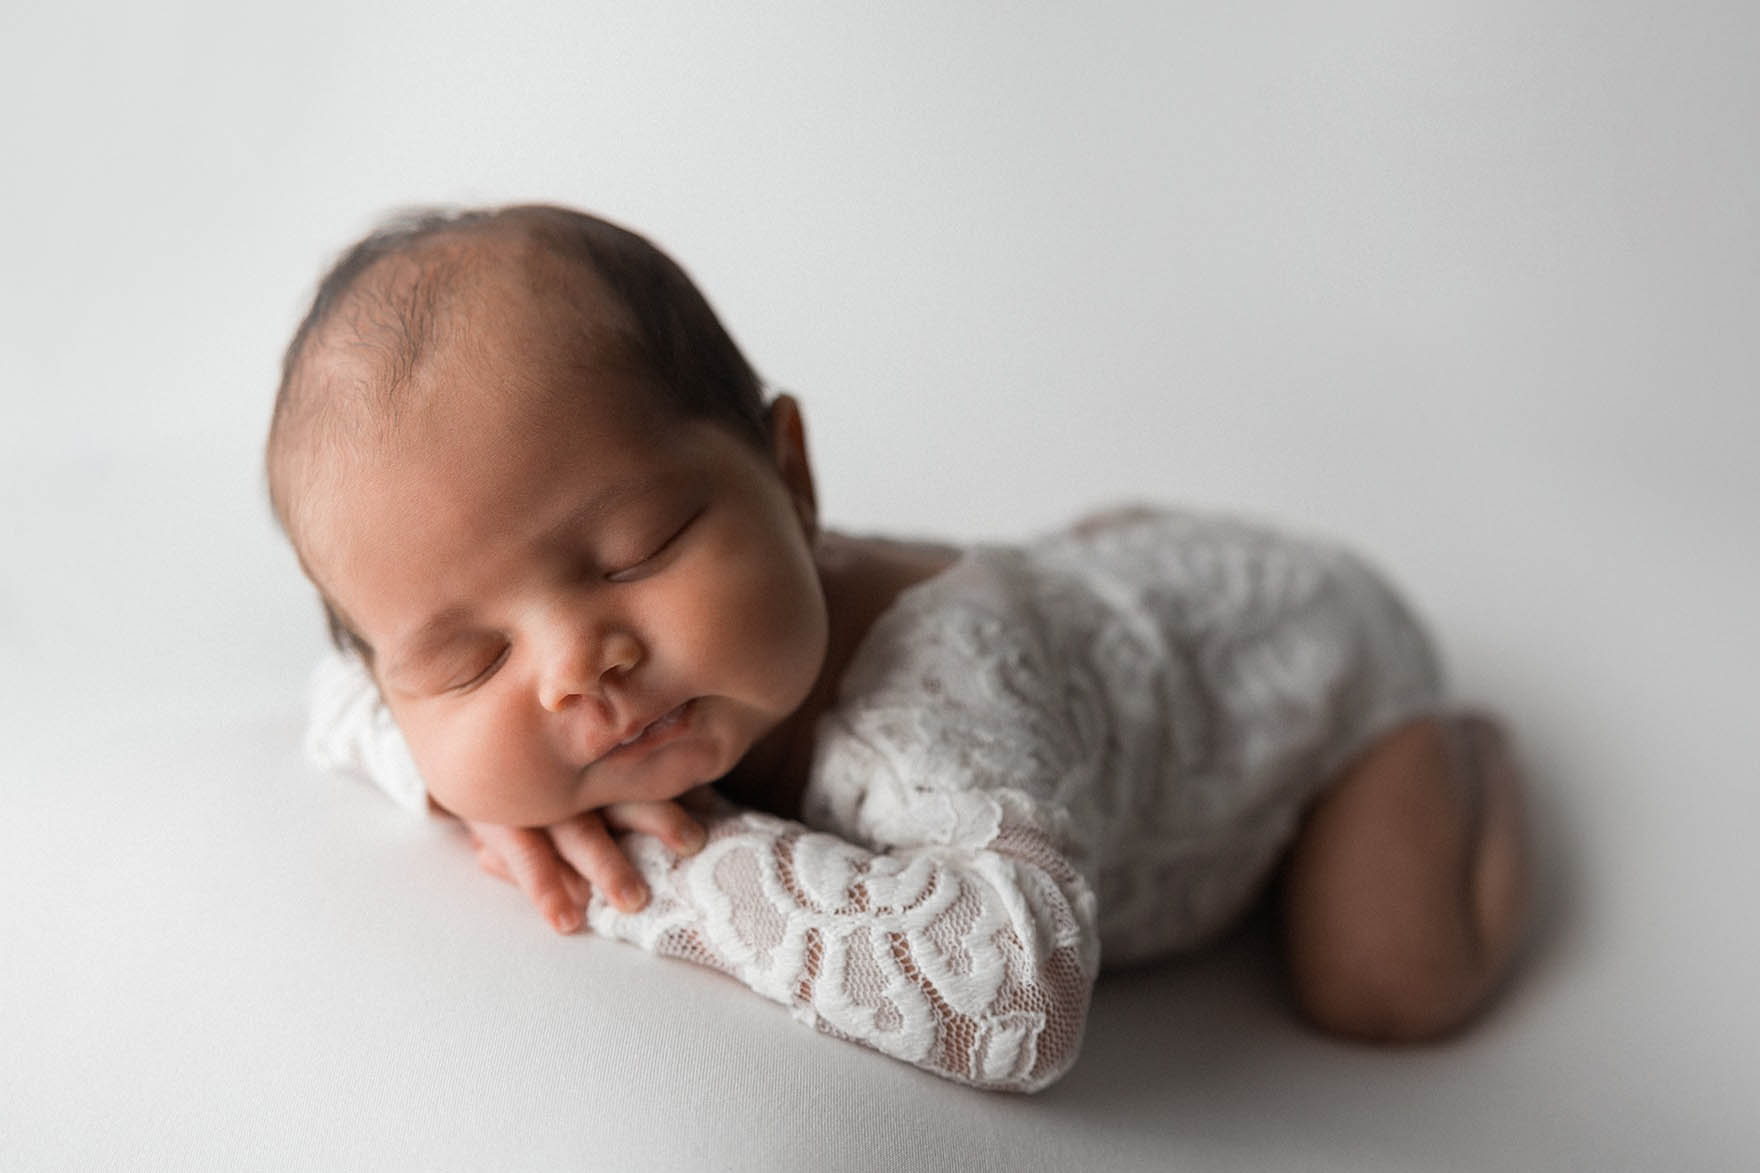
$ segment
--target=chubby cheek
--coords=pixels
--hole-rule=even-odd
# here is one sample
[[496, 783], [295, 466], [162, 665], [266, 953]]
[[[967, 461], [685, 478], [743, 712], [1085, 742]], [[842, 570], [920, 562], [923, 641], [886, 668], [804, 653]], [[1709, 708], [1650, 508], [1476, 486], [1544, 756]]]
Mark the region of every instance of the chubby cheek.
[[696, 625], [707, 653], [712, 654], [746, 699], [776, 721], [793, 711], [805, 698], [819, 672], [826, 649], [826, 618], [823, 598], [813, 565], [803, 546], [776, 543], [761, 557], [726, 558], [701, 606], [703, 613]]
[[545, 785], [547, 763], [541, 760], [535, 731], [510, 728], [513, 717], [494, 704], [462, 706], [447, 714], [427, 713], [400, 718], [411, 752], [433, 799], [447, 810], [467, 821], [526, 826], [549, 824], [571, 812], [555, 809], [555, 797]]
[[827, 626], [823, 601], [816, 578], [789, 575], [758, 583], [740, 600], [740, 609], [746, 620], [736, 629], [742, 645], [738, 655], [749, 658], [759, 672], [768, 676], [768, 686], [790, 712], [804, 701], [819, 673], [826, 652]]

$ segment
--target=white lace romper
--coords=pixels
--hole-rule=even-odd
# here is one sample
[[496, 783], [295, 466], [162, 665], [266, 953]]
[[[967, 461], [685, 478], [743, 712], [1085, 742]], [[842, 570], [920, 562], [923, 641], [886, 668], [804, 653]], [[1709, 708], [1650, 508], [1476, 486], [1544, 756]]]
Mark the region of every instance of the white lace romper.
[[[1230, 925], [1261, 889], [1313, 796], [1377, 735], [1440, 706], [1440, 673], [1421, 628], [1387, 586], [1350, 553], [1224, 517], [1129, 510], [1018, 547], [974, 546], [945, 571], [905, 591], [872, 627], [846, 674], [836, 704], [821, 720], [799, 823], [726, 806], [712, 817], [709, 845], [682, 861], [645, 835], [625, 840], [654, 897], [641, 913], [624, 915], [595, 898], [587, 919], [594, 931], [727, 972], [812, 1025], [969, 1085], [1036, 1091], [1073, 1063], [1099, 963], [1128, 963], [1195, 946]], [[408, 803], [422, 794], [407, 755], [360, 667], [338, 659], [321, 671], [308, 749], [322, 765], [368, 775]]]

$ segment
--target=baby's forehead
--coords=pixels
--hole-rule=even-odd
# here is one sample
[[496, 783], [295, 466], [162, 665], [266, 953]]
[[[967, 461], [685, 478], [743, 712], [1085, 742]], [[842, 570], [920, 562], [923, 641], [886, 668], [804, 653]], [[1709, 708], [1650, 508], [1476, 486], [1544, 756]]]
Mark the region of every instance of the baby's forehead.
[[[464, 567], [473, 561], [455, 534], [511, 537], [548, 523], [554, 532], [572, 532], [583, 517], [605, 524], [645, 519], [703, 485], [702, 467], [689, 456], [703, 447], [646, 396], [606, 390], [586, 395], [572, 406], [558, 396], [556, 412], [467, 392], [451, 397], [312, 466], [304, 483], [302, 554], [310, 574], [335, 604], [374, 611], [410, 584], [385, 567], [388, 552], [432, 544], [450, 555], [428, 563]], [[403, 568], [402, 555], [393, 555], [392, 565]], [[378, 589], [391, 581], [391, 594]]]
[[307, 435], [300, 496], [324, 500], [324, 514], [351, 513], [353, 504], [405, 484], [422, 469], [430, 471], [449, 454], [493, 449], [509, 460], [525, 460], [554, 443], [599, 432], [608, 425], [643, 437], [665, 431], [676, 422], [673, 406], [645, 378], [603, 377], [628, 374], [628, 364], [607, 356], [622, 353], [621, 345], [555, 344], [555, 324], [516, 308], [457, 326], [440, 326], [416, 356], [389, 353], [386, 344], [343, 334], [313, 353], [309, 374], [317, 398], [328, 402]]

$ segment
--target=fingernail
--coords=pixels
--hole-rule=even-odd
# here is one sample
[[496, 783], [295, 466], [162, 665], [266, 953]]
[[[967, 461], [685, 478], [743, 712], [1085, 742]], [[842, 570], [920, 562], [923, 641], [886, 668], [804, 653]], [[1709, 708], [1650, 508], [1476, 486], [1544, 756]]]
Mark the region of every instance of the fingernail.
[[622, 885], [618, 889], [618, 902], [623, 911], [628, 912], [639, 911], [647, 902], [647, 893], [644, 886], [634, 883]]
[[565, 934], [571, 934], [579, 928], [581, 923], [579, 911], [572, 909], [556, 912], [552, 917], [552, 923], [558, 932]]
[[693, 854], [701, 850], [706, 843], [707, 833], [701, 826], [692, 825], [684, 833], [681, 838], [681, 849], [684, 854]]

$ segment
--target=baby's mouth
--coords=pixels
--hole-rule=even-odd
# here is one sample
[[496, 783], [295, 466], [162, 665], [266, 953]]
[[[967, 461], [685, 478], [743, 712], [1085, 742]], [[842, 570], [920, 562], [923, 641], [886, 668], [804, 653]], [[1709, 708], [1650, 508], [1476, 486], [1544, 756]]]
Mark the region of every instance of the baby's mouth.
[[649, 722], [627, 738], [617, 743], [599, 757], [596, 762], [657, 746], [686, 731], [686, 727], [694, 706], [694, 697], [671, 709]]

